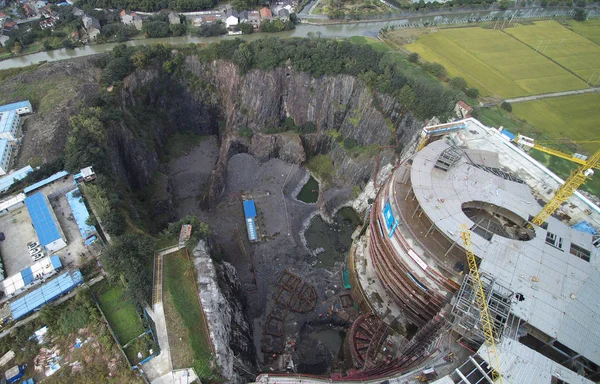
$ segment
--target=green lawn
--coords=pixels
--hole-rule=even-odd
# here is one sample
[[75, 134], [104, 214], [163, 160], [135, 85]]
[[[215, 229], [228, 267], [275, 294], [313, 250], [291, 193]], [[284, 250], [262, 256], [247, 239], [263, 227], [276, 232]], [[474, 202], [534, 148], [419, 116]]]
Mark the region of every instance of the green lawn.
[[101, 308], [121, 344], [124, 345], [136, 337], [144, 332], [143, 324], [134, 306], [124, 295], [124, 288], [120, 283], [110, 286], [107, 281], [102, 281], [94, 286], [94, 291], [100, 303]]
[[578, 76], [582, 81], [587, 82], [591, 85], [596, 85], [600, 84], [600, 46], [577, 33], [570, 30], [555, 21], [545, 21], [541, 22], [537, 22], [531, 25], [519, 25], [515, 28], [504, 29], [506, 33], [514, 37], [528, 46], [533, 50], [538, 49], [539, 52]]
[[163, 285], [163, 299], [170, 346], [174, 368], [186, 368], [192, 366], [203, 382], [211, 382], [217, 379], [212, 371], [211, 364], [213, 356], [203, 312], [200, 306], [194, 270], [186, 254], [186, 250], [184, 249], [164, 256]]
[[405, 45], [408, 50], [419, 53], [424, 60], [439, 63], [445, 66], [450, 76], [460, 76], [466, 79], [469, 86], [478, 88], [483, 96], [498, 95], [505, 98], [587, 88], [585, 82], [534, 50], [509, 35], [498, 30], [471, 27], [463, 28], [444, 29], [434, 33], [420, 36], [417, 42]]
[[354, 36], [350, 38], [350, 42], [357, 44], [367, 44], [371, 46], [375, 51], [384, 52], [390, 51], [391, 49], [388, 45], [381, 41], [377, 39], [369, 37], [359, 36]]

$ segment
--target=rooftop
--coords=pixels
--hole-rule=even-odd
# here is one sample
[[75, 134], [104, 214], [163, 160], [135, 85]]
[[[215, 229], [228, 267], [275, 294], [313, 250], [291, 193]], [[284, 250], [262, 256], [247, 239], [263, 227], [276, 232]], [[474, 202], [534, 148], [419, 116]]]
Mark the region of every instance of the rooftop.
[[12, 128], [13, 123], [17, 117], [18, 116], [15, 110], [12, 110], [8, 111], [0, 112], [0, 132], [10, 132]]
[[[474, 252], [482, 261], [479, 269], [494, 276], [499, 284], [523, 296], [525, 300], [513, 302], [511, 313], [597, 364], [600, 364], [600, 328], [596, 326], [600, 317], [600, 296], [593, 294], [600, 291], [599, 254], [598, 249], [592, 246], [592, 235], [578, 231], [552, 217], [548, 221], [548, 230], [536, 227], [533, 239], [522, 241], [500, 231], [514, 231], [512, 224], [502, 225], [489, 220], [486, 224], [493, 234], [487, 237], [475, 230], [472, 237]], [[488, 143], [495, 140], [489, 129], [471, 122], [467, 129], [455, 135], [455, 140], [462, 144], [463, 154], [446, 170], [435, 167], [440, 155], [451, 146], [444, 139], [432, 143], [415, 155], [411, 169], [411, 180], [414, 193], [423, 211], [435, 224], [440, 233], [461, 246], [459, 227], [463, 223], [474, 229], [477, 224], [463, 211], [465, 203], [482, 202], [488, 206], [500, 207], [515, 221], [524, 221], [538, 213], [542, 208], [527, 185], [502, 177], [477, 163], [498, 161], [498, 166], [503, 167], [509, 162], [525, 169], [537, 167], [526, 154], [504, 148], [496, 159], [474, 145], [472, 141], [484, 141]], [[589, 252], [589, 262], [575, 255], [580, 247]], [[548, 233], [562, 239], [551, 246], [546, 240]], [[525, 178], [526, 174], [520, 172], [519, 177]]]
[[35, 229], [41, 245], [45, 246], [61, 238], [62, 237], [52, 214], [51, 209], [46, 200], [45, 196], [41, 192], [25, 198], [25, 203], [31, 217], [33, 226]]
[[27, 108], [31, 109], [32, 108], [31, 103], [27, 100], [25, 101], [17, 102], [0, 106], [0, 112], [4, 112], [23, 108]]
[[26, 195], [27, 194], [36, 190], [63, 177], [68, 176], [68, 172], [64, 171], [62, 171], [57, 173], [30, 186], [25, 188], [23, 191]]
[[82, 237], [84, 240], [93, 235], [97, 233], [96, 227], [87, 224], [87, 220], [90, 216], [81, 194], [78, 188], [73, 191], [66, 193], [66, 197]]

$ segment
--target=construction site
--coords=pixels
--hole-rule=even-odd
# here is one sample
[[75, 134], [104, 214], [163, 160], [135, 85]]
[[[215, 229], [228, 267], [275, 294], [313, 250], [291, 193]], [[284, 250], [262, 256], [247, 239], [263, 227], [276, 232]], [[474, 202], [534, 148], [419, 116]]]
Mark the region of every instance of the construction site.
[[[574, 155], [579, 168], [564, 182], [525, 152], [534, 144], [524, 145], [510, 132], [487, 127], [472, 118], [426, 127], [413, 144], [414, 150], [397, 163], [389, 175], [381, 175], [366, 223], [355, 232], [352, 246], [346, 261], [351, 297], [361, 311], [347, 331], [343, 349], [351, 356], [352, 368], [323, 377], [294, 374], [263, 374], [257, 377], [256, 383], [322, 383], [326, 382], [397, 383], [593, 383], [600, 380], [600, 299], [599, 247], [600, 209], [576, 190], [587, 180], [600, 161], [600, 151], [588, 156]], [[314, 307], [315, 293], [297, 276], [287, 271], [278, 278], [279, 289], [275, 301], [285, 305], [285, 310], [269, 315], [267, 334], [278, 337], [279, 313], [290, 311], [303, 312]]]

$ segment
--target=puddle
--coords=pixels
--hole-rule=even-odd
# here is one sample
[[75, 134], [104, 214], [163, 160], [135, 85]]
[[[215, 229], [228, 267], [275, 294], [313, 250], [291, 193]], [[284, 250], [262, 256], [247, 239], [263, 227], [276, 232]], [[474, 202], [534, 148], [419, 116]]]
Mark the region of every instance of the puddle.
[[310, 256], [308, 262], [315, 267], [320, 267], [329, 268], [334, 266], [336, 262], [343, 262], [352, 242], [351, 235], [360, 223], [360, 219], [354, 210], [348, 207], [344, 207], [338, 211], [334, 218], [334, 223], [330, 225], [317, 216], [312, 219], [310, 225], [304, 234], [309, 248], [313, 251], [313, 255]]
[[319, 189], [319, 185], [317, 181], [316, 181], [311, 175], [309, 179], [297, 195], [297, 199], [306, 203], [316, 203], [318, 199]]
[[311, 333], [309, 336], [312, 339], [320, 341], [328, 348], [337, 356], [340, 352], [345, 336], [345, 332], [341, 331], [331, 330], [327, 329]]

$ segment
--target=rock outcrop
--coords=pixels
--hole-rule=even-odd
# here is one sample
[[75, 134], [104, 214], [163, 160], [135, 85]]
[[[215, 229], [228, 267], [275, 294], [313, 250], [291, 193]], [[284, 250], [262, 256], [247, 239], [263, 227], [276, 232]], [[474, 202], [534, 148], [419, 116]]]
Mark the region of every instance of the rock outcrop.
[[255, 371], [253, 364], [254, 358], [254, 345], [252, 341], [252, 333], [244, 312], [243, 293], [234, 267], [226, 262], [218, 264], [214, 263], [210, 255], [210, 250], [206, 242], [201, 240], [194, 250], [192, 260], [197, 272], [197, 283], [201, 301], [208, 325], [211, 342], [214, 347], [217, 359], [222, 375], [228, 383], [245, 383], [253, 380], [254, 376], [247, 373]]

